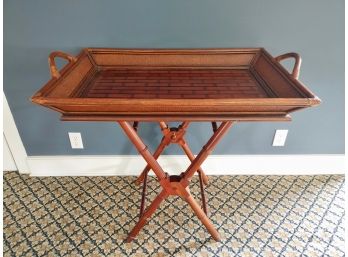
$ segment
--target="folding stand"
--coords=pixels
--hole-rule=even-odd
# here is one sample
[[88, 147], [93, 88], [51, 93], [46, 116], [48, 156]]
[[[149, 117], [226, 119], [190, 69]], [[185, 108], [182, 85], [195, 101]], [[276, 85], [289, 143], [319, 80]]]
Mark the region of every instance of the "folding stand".
[[[182, 197], [190, 206], [214, 239], [219, 242], [220, 236], [207, 216], [206, 206], [203, 188], [203, 182], [207, 185], [207, 178], [202, 169], [200, 168], [202, 164], [212, 151], [219, 141], [232, 125], [232, 121], [225, 121], [217, 128], [216, 123], [212, 123], [213, 127], [214, 133], [195, 158], [183, 137], [190, 122], [183, 122], [178, 128], [169, 128], [165, 122], [159, 122], [164, 136], [160, 144], [153, 155], [150, 152], [137, 133], [136, 130], [138, 124], [135, 122], [132, 127], [127, 121], [118, 121], [121, 127], [147, 163], [147, 165], [135, 183], [141, 183], [143, 180], [143, 190], [140, 211], [140, 218], [138, 222], [128, 235], [127, 242], [131, 242], [137, 235], [141, 229], [147, 222], [147, 221], [159, 206], [161, 202], [169, 196], [174, 195]], [[191, 165], [180, 175], [167, 175], [156, 160], [167, 145], [177, 142], [183, 149], [191, 161]], [[144, 212], [147, 176], [149, 169], [153, 170], [162, 188], [162, 190]], [[197, 170], [200, 180], [203, 210], [196, 201], [191, 194], [188, 187], [192, 177]]]

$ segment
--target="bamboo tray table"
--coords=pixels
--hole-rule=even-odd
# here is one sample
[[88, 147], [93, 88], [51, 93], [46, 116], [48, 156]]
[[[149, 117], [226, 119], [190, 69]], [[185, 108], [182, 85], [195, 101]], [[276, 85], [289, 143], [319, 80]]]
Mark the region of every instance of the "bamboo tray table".
[[[63, 121], [110, 121], [117, 122], [148, 164], [135, 182], [138, 184], [143, 183], [139, 220], [127, 237], [127, 242], [133, 240], [163, 200], [171, 195], [180, 196], [187, 202], [215, 240], [220, 241], [220, 236], [207, 215], [207, 207], [203, 186], [208, 184], [208, 178], [200, 166], [233, 124], [246, 121], [287, 121], [291, 119], [289, 113], [319, 104], [320, 100], [298, 80], [301, 60], [297, 53], [289, 53], [273, 58], [264, 48], [212, 49], [115, 49], [86, 48], [76, 57], [60, 52], [52, 52], [49, 57], [49, 65], [52, 79], [31, 98], [33, 102], [60, 112]], [[156, 160], [169, 144], [178, 144], [192, 162], [187, 169], [179, 175], [170, 175], [165, 172]], [[184, 137], [190, 122], [211, 122], [213, 133], [196, 157], [191, 151]], [[145, 121], [159, 123], [163, 136], [162, 141], [152, 155], [137, 133], [138, 124]], [[147, 175], [150, 170], [154, 171], [162, 190], [149, 206], [145, 210], [145, 202]], [[202, 208], [189, 192], [190, 179], [198, 171], [201, 190]], [[294, 68], [291, 74], [278, 62], [288, 58], [295, 58]], [[65, 58], [69, 63], [59, 71], [55, 63], [55, 57]], [[181, 121], [179, 127], [170, 127], [166, 122]]]

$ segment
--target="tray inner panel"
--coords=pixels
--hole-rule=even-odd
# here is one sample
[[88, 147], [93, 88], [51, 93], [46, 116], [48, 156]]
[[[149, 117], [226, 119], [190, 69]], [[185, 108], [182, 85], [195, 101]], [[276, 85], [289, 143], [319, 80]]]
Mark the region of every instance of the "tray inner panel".
[[170, 69], [135, 70], [133, 69], [114, 69], [110, 70], [103, 70], [98, 73], [94, 77], [79, 95], [79, 97], [96, 98], [107, 98], [172, 99], [205, 99], [228, 98], [265, 98], [269, 97], [251, 73], [246, 69]]

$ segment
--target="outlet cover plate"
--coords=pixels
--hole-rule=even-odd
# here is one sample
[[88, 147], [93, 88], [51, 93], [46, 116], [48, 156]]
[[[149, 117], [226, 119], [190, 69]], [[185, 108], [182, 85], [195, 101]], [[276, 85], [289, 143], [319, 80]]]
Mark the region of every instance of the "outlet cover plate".
[[81, 134], [82, 133], [76, 132], [69, 132], [69, 137], [72, 149], [82, 149], [84, 148], [83, 145]]
[[273, 142], [273, 146], [283, 146], [285, 145], [286, 137], [287, 139], [288, 130], [278, 129], [275, 133]]

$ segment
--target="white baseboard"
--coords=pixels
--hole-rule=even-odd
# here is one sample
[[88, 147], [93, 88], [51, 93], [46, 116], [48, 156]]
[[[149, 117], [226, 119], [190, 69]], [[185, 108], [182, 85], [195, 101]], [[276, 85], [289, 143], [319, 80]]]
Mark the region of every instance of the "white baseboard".
[[28, 174], [28, 165], [26, 161], [27, 159], [27, 154], [23, 144], [17, 128], [12, 114], [5, 95], [3, 92], [3, 134], [6, 139], [9, 149], [14, 160], [16, 166], [16, 170], [17, 170], [22, 174]]
[[[345, 170], [345, 159], [344, 155], [211, 155], [205, 162], [202, 167], [207, 175], [304, 175], [327, 174], [344, 174]], [[30, 176], [110, 176], [139, 175], [146, 163], [140, 156], [127, 156], [120, 155], [116, 156], [29, 156], [27, 161], [30, 169]], [[168, 155], [159, 157], [159, 161], [165, 171], [172, 174], [178, 174], [185, 170], [189, 164], [187, 157], [182, 155]]]

